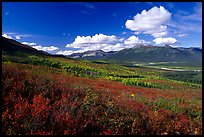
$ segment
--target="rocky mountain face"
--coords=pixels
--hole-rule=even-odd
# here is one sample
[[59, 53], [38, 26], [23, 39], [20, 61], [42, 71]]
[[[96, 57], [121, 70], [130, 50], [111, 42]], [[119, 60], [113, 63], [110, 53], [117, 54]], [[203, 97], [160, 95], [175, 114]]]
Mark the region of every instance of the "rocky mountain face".
[[149, 46], [136, 46], [132, 48], [128, 49], [124, 49], [114, 54], [108, 56], [103, 59], [108, 60], [110, 60], [118, 63], [135, 62], [141, 63], [148, 62], [185, 62], [189, 64], [197, 64], [202, 65], [202, 49], [198, 48], [192, 48], [172, 47], [168, 45], [162, 46], [153, 46], [147, 45]]
[[81, 53], [75, 53], [68, 56], [68, 57], [73, 58], [80, 58], [90, 60], [94, 60], [101, 59], [109, 55], [116, 53], [115, 51], [105, 52], [102, 50], [98, 50], [94, 51], [88, 51]]

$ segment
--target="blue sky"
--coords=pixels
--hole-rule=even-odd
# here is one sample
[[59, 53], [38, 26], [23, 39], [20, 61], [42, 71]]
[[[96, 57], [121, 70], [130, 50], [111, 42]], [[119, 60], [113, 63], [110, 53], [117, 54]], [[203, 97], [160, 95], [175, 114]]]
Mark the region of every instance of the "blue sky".
[[168, 44], [172, 46], [185, 47], [198, 47], [202, 48], [202, 2], [2, 2], [2, 36], [16, 40], [22, 43], [33, 47], [37, 49], [46, 51], [53, 54], [61, 54], [68, 55], [73, 53], [91, 50], [117, 51], [126, 48], [130, 48], [138, 44], [151, 44], [157, 46], [163, 46], [164, 44]]

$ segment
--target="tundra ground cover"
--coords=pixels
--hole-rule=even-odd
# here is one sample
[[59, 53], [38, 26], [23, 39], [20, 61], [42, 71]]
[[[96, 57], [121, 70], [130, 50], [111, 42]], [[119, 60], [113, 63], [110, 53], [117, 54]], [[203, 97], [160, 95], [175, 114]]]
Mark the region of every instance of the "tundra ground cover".
[[[28, 63], [27, 64], [8, 62], [2, 62], [2, 126], [2, 134], [47, 135], [60, 135], [83, 134], [118, 135], [118, 134], [141, 135], [182, 134], [187, 135], [202, 134], [202, 96], [201, 87], [193, 87], [188, 84], [184, 85], [173, 80], [168, 81], [162, 78], [157, 81], [153, 79], [151, 82], [151, 77], [157, 79], [158, 73], [155, 71], [143, 72], [139, 70], [124, 68], [125, 72], [123, 71], [123, 67], [119, 68], [117, 66], [95, 65], [98, 67], [89, 67], [90, 62], [86, 67], [87, 62], [80, 62], [78, 68], [72, 72], [68, 72], [64, 69], [53, 66]], [[153, 88], [134, 85], [130, 86], [129, 84], [125, 85], [123, 82], [107, 79], [108, 76], [117, 77], [124, 79], [135, 79], [134, 75], [138, 80], [137, 76], [144, 77], [152, 83], [158, 83], [173, 87], [175, 88], [155, 87]], [[88, 71], [97, 69], [97, 72], [102, 72], [100, 77], [89, 76], [86, 70], [88, 67]], [[52, 63], [60, 65], [60, 63]], [[74, 71], [78, 72], [74, 75]], [[113, 70], [108, 72], [108, 69]], [[76, 75], [80, 73], [83, 75]]]
[[[63, 73], [68, 73], [75, 76], [93, 78], [104, 78], [116, 81], [119, 81], [125, 84], [130, 85], [139, 86], [143, 87], [168, 89], [172, 88], [167, 85], [159, 83], [150, 82], [149, 80], [156, 79], [164, 79], [167, 72], [165, 71], [156, 70], [152, 69], [134, 68], [128, 68], [120, 65], [114, 64], [98, 64], [83, 60], [84, 61], [76, 59], [78, 60], [60, 58], [48, 57], [40, 57], [32, 55], [27, 55], [28, 57], [27, 56], [26, 58], [24, 54], [20, 56], [18, 55], [14, 56], [6, 55], [2, 55], [2, 58], [4, 62], [8, 61], [26, 64], [38, 65], [43, 66], [47, 66], [53, 68], [60, 73], [65, 72]], [[196, 84], [192, 83], [186, 82], [185, 85], [196, 86], [201, 87], [201, 83]], [[174, 82], [178, 82], [177, 78]]]

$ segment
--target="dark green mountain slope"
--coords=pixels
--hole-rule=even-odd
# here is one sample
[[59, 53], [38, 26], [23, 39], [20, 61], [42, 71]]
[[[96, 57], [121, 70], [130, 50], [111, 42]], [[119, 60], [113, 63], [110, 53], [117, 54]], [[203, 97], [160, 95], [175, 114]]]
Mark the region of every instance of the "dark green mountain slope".
[[169, 46], [137, 46], [139, 47], [134, 47], [129, 49], [125, 49], [117, 52], [117, 53], [110, 55], [104, 58], [104, 60], [113, 61], [117, 63], [141, 63], [160, 62], [179, 62], [188, 65], [196, 65], [201, 66], [202, 64], [202, 49], [196, 48], [173, 48]]
[[29, 54], [41, 56], [51, 56], [55, 57], [56, 56], [60, 57], [64, 57], [66, 56], [60, 55], [52, 55], [46, 52], [38, 50], [29, 46], [22, 44], [14, 40], [10, 39], [9, 39], [2, 37], [1, 45], [2, 51], [3, 54], [16, 55]]

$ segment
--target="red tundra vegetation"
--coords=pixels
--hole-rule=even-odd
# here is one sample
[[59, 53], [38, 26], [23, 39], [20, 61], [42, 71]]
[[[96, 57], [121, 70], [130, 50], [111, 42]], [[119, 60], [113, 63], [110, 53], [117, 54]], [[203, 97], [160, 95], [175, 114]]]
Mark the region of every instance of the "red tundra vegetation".
[[186, 92], [181, 89], [177, 91], [168, 89], [167, 90], [130, 86], [124, 85], [120, 82], [110, 81], [103, 79], [91, 79], [72, 76], [65, 74], [52, 73], [50, 68], [28, 65], [22, 65], [11, 63], [2, 63], [2, 133], [8, 135], [74, 135], [78, 134], [105, 135], [189, 135], [202, 134], [202, 119], [201, 102], [197, 102], [197, 100], [191, 100], [186, 97], [193, 96], [199, 100], [201, 99], [201, 92]]

